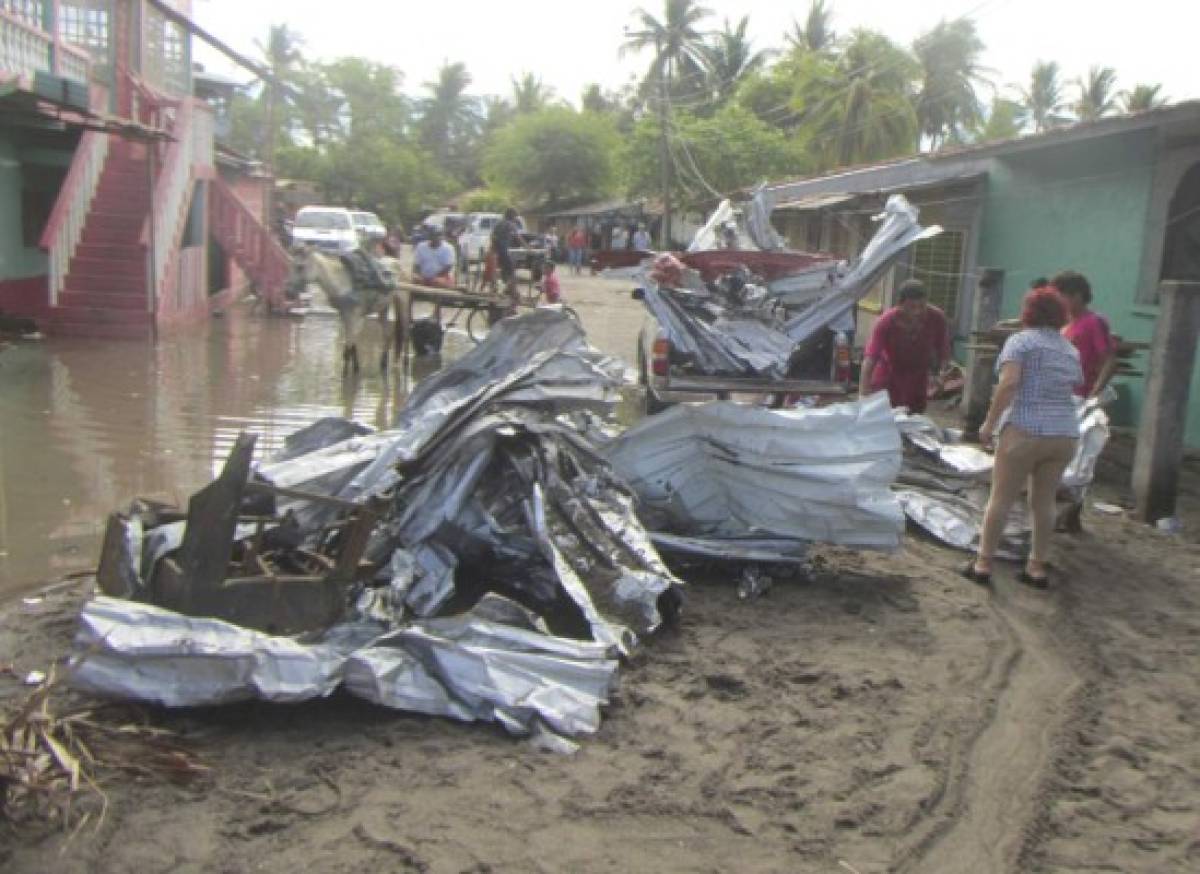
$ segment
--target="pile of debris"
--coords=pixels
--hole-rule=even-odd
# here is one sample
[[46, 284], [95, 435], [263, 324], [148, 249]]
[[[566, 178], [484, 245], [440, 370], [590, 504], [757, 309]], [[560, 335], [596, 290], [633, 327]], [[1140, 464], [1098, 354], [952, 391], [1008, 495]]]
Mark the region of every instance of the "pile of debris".
[[891, 487], [901, 469], [901, 438], [886, 394], [880, 393], [865, 400], [812, 409], [772, 410], [725, 402], [678, 406], [638, 422], [604, 448], [604, 456], [639, 497], [639, 513], [656, 546], [672, 554], [745, 562], [792, 563], [805, 561], [811, 542], [830, 543], [854, 548], [892, 550], [898, 548], [904, 531], [904, 515]]
[[633, 510], [634, 498], [595, 449], [592, 436], [617, 401], [623, 366], [591, 349], [575, 321], [555, 311], [539, 310], [498, 324], [483, 345], [418, 385], [392, 428], [374, 434], [343, 420], [323, 420], [291, 437], [279, 457], [254, 467], [252, 437], [242, 435], [216, 481], [192, 497], [186, 512], [141, 501], [110, 520], [98, 579], [104, 592], [82, 610], [74, 684], [89, 691], [176, 706], [215, 704], [251, 698], [293, 702], [328, 695], [339, 687], [383, 706], [468, 720], [494, 720], [516, 734], [571, 735], [597, 730], [600, 711], [615, 683], [619, 661], [680, 608], [681, 583], [663, 564]]
[[[660, 325], [667, 340], [691, 372], [711, 376], [748, 376], [785, 378], [809, 345], [822, 339], [823, 330], [853, 330], [853, 310], [892, 262], [913, 243], [940, 233], [941, 227], [921, 228], [917, 210], [901, 195], [892, 195], [879, 217], [880, 227], [859, 256], [849, 263], [831, 257], [780, 251], [716, 251], [723, 265], [744, 262], [742, 270], [731, 270], [720, 278], [703, 278], [699, 270], [669, 269], [658, 263], [646, 274], [643, 301]], [[755, 263], [768, 258], [773, 278], [759, 280], [752, 273]], [[711, 253], [694, 251], [684, 258], [696, 258]]]
[[[929, 418], [897, 410], [895, 416], [905, 444], [904, 463], [897, 482], [896, 496], [909, 520], [944, 544], [966, 551], [976, 551], [989, 493], [994, 457], [978, 447], [962, 444], [962, 432], [942, 428]], [[1109, 438], [1108, 417], [1097, 399], [1076, 403], [1081, 438], [1074, 458], [1064, 473], [1059, 493], [1060, 520], [1076, 518], [1088, 487], [1094, 479], [1096, 464]], [[998, 553], [999, 557], [1019, 561], [1030, 551], [1031, 523], [1024, 502], [1016, 502], [1010, 512]]]

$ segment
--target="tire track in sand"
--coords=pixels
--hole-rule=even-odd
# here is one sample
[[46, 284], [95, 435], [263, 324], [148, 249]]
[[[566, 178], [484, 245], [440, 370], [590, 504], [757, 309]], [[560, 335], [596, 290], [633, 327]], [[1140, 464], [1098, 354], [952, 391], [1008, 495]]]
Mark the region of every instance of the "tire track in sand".
[[946, 795], [939, 826], [913, 846], [897, 866], [898, 871], [987, 873], [1016, 871], [1048, 768], [1053, 760], [1054, 739], [1071, 717], [1072, 702], [1082, 689], [1082, 682], [1042, 625], [1057, 612], [1031, 593], [1000, 591], [993, 598], [991, 610], [1010, 640], [1009, 656], [1000, 660], [997, 680], [991, 690], [993, 699], [979, 731], [969, 740], [958, 786]]

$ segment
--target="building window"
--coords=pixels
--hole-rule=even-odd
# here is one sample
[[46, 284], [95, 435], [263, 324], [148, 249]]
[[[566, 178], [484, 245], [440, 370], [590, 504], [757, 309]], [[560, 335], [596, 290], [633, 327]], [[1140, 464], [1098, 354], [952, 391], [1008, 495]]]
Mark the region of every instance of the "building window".
[[88, 51], [97, 62], [106, 64], [111, 43], [111, 14], [109, 0], [75, 0], [77, 1], [60, 5], [59, 32], [63, 40]]
[[0, 0], [0, 10], [34, 28], [42, 29], [44, 24], [44, 7], [43, 0]]
[[181, 95], [188, 94], [190, 87], [187, 36], [180, 26], [166, 19], [164, 15], [153, 7], [148, 7], [144, 27], [144, 51], [142, 65], [142, 73], [147, 82], [169, 94]]
[[937, 236], [919, 241], [914, 245], [911, 266], [912, 276], [924, 283], [928, 291], [930, 303], [943, 309], [950, 325], [955, 324], [958, 314], [966, 236], [964, 231], [947, 230]]

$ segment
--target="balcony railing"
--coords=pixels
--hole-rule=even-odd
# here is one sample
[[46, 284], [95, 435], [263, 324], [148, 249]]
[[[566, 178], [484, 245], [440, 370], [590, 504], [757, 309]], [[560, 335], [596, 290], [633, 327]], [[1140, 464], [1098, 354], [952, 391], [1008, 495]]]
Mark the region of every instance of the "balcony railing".
[[59, 39], [55, 39], [54, 35], [33, 24], [24, 16], [0, 7], [0, 77], [15, 75], [21, 82], [30, 83], [38, 72], [51, 73], [85, 83], [89, 81], [90, 57], [86, 52]]

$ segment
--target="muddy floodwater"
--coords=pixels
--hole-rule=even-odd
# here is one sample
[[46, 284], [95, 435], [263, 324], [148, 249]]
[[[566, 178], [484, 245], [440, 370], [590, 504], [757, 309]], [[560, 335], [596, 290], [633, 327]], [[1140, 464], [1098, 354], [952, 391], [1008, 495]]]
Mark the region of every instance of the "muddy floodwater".
[[368, 326], [362, 376], [356, 380], [341, 379], [337, 320], [331, 315], [311, 315], [303, 319], [254, 317], [240, 310], [212, 321], [210, 326], [153, 341], [56, 339], [12, 344], [0, 350], [0, 600], [64, 574], [94, 567], [106, 514], [139, 495], [181, 502], [212, 477], [240, 430], [258, 433], [258, 454], [271, 453], [289, 433], [321, 416], [342, 415], [376, 428], [388, 424], [411, 383], [462, 352], [470, 342], [461, 332], [448, 334], [443, 356], [411, 361], [407, 373], [382, 379], [376, 364], [379, 346], [377, 330]]

